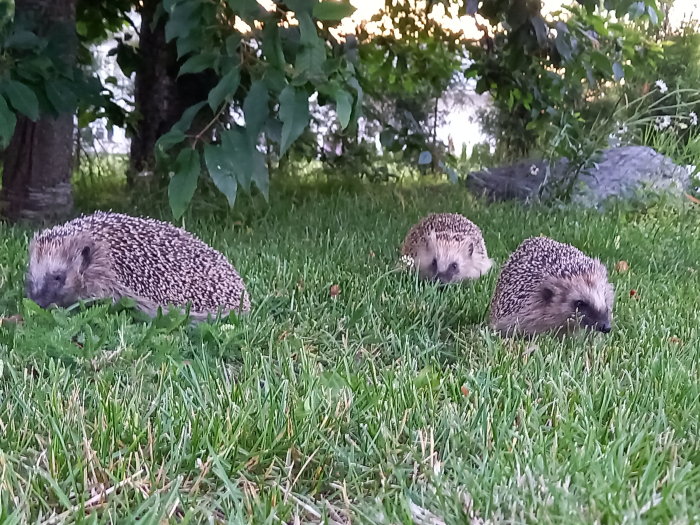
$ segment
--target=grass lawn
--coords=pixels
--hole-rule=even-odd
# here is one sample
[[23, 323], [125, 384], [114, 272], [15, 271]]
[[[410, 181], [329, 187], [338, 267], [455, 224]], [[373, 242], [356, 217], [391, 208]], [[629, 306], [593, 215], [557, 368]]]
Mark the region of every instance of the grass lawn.
[[[691, 205], [617, 209], [606, 213], [523, 209], [511, 204], [483, 206], [454, 186], [401, 188], [393, 186], [318, 186], [274, 191], [270, 207], [243, 207], [232, 216], [216, 205], [195, 210], [184, 225], [230, 257], [249, 285], [254, 305], [251, 315], [239, 321], [188, 328], [172, 318], [145, 324], [127, 310], [100, 305], [72, 312], [35, 310], [21, 302], [27, 231], [0, 226], [1, 315], [22, 313], [25, 323], [0, 325], [0, 522], [123, 523], [140, 516], [142, 522], [305, 523], [466, 523], [469, 515], [478, 523], [697, 523], [700, 518], [700, 354], [699, 303], [700, 209]], [[608, 336], [562, 342], [546, 337], [532, 343], [500, 340], [483, 324], [498, 270], [475, 283], [439, 289], [393, 271], [401, 240], [409, 226], [429, 211], [460, 211], [481, 226], [490, 254], [499, 266], [525, 237], [542, 233], [576, 245], [607, 263], [617, 292], [614, 331]], [[630, 262], [627, 273], [613, 270], [619, 260]], [[161, 214], [150, 205], [142, 213]]]

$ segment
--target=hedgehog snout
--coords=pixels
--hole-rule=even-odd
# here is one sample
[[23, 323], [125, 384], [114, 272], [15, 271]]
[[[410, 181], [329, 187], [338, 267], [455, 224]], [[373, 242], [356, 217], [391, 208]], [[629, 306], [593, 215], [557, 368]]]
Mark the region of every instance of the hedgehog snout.
[[603, 333], [607, 333], [611, 332], [612, 327], [611, 326], [611, 320], [610, 316], [607, 312], [603, 313], [598, 321], [595, 325], [595, 329]]
[[31, 282], [27, 284], [26, 292], [26, 296], [33, 301], [42, 308], [46, 308], [51, 305], [53, 301], [49, 293], [47, 293], [46, 287], [37, 287], [33, 285], [35, 284]]
[[582, 320], [582, 325], [602, 333], [607, 333], [611, 332], [611, 323], [610, 316], [606, 313], [600, 313], [594, 316], [585, 316]]
[[66, 306], [72, 303], [71, 290], [66, 288], [66, 274], [62, 272], [51, 272], [38, 279], [28, 279], [26, 285], [26, 294], [28, 298], [32, 300], [40, 307], [46, 308], [52, 305], [62, 306]]

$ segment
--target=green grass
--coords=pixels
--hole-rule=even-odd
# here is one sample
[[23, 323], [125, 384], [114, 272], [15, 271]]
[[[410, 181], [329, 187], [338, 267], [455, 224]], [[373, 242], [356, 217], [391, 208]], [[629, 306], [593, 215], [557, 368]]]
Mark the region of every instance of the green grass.
[[[142, 522], [307, 523], [466, 523], [468, 514], [495, 523], [691, 523], [700, 521], [699, 285], [700, 209], [661, 203], [647, 208], [619, 208], [605, 213], [524, 209], [510, 204], [483, 206], [454, 186], [424, 187], [308, 185], [293, 191], [278, 187], [269, 208], [244, 205], [231, 215], [217, 205], [200, 205], [184, 224], [230, 257], [248, 283], [255, 305], [249, 318], [191, 328], [172, 318], [144, 324], [127, 310], [100, 305], [73, 312], [35, 310], [21, 302], [27, 231], [1, 227], [2, 316], [22, 313], [25, 323], [0, 326], [0, 522], [125, 523], [139, 517]], [[542, 233], [579, 246], [607, 263], [617, 291], [615, 330], [609, 336], [560, 342], [548, 337], [533, 342], [499, 340], [483, 323], [498, 271], [477, 282], [440, 290], [393, 271], [398, 247], [408, 227], [428, 211], [458, 211], [481, 225], [490, 253], [500, 265], [525, 237]], [[626, 274], [612, 270], [622, 258], [631, 264]], [[143, 212], [161, 214], [164, 206], [151, 204]], [[339, 285], [341, 294], [331, 298], [330, 286]]]

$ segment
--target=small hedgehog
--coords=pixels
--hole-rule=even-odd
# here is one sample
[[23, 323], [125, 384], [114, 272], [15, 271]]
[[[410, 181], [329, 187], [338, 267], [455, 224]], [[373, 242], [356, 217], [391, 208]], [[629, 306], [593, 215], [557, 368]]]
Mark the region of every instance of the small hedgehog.
[[573, 246], [561, 243], [545, 237], [534, 237], [523, 241], [502, 268], [491, 303], [490, 312], [490, 326], [505, 335], [532, 335], [548, 331], [555, 331], [562, 335], [570, 334], [580, 328], [596, 330], [607, 334], [611, 329], [614, 294], [605, 266], [597, 259], [592, 259]]
[[243, 281], [226, 257], [189, 233], [166, 222], [114, 213], [98, 212], [34, 234], [29, 246], [29, 262], [26, 281], [26, 295], [43, 308], [53, 305], [65, 307], [82, 300], [112, 298], [115, 302], [124, 297], [134, 300], [140, 310], [153, 317], [160, 306], [164, 311], [171, 305], [182, 311], [189, 305], [192, 321], [200, 321], [212, 316], [247, 312], [250, 308], [249, 298]]
[[451, 213], [429, 214], [410, 229], [405, 238], [401, 249], [402, 259], [411, 258], [421, 278], [438, 281], [443, 284], [454, 283], [467, 279], [476, 279], [489, 271], [493, 264], [488, 255], [481, 231], [475, 224], [462, 215]]

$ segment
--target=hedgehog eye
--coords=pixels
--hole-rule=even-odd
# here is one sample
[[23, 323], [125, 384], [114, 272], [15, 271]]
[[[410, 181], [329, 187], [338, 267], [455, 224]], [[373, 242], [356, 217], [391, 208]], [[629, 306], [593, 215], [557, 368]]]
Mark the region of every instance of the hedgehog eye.
[[541, 297], [542, 301], [546, 304], [550, 304], [554, 297], [554, 291], [547, 287], [544, 287], [541, 291]]
[[458, 266], [456, 262], [452, 262], [450, 266], [450, 269], [457, 272]]
[[431, 265], [433, 268], [437, 268], [437, 260], [435, 257], [432, 261]]
[[575, 309], [580, 310], [584, 309], [587, 305], [585, 301], [579, 300], [578, 300], [574, 302], [574, 305]]

